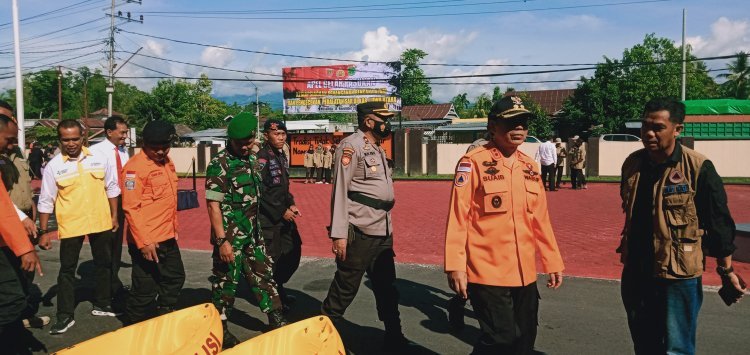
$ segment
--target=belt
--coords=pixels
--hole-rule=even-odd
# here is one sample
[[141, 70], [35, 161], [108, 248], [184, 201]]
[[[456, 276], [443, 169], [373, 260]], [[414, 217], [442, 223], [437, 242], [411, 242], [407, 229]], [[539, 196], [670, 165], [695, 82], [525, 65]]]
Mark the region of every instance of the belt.
[[369, 207], [380, 210], [389, 211], [394, 207], [396, 201], [386, 201], [370, 197], [362, 193], [358, 192], [353, 192], [351, 191], [347, 193], [348, 198], [354, 201]]

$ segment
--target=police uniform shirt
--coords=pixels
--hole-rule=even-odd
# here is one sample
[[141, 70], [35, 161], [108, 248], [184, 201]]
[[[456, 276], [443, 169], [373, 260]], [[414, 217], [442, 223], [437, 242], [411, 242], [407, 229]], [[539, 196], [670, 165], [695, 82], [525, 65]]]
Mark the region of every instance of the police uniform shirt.
[[282, 151], [276, 152], [269, 144], [265, 144], [257, 154], [257, 166], [256, 170], [260, 172], [263, 185], [262, 192], [260, 196], [260, 213], [261, 225], [275, 225], [280, 223], [285, 212], [289, 207], [295, 204], [294, 199], [289, 190], [289, 177], [287, 167], [286, 157]]
[[332, 192], [332, 203], [331, 238], [336, 239], [347, 238], [349, 223], [353, 224], [364, 234], [375, 236], [385, 236], [393, 230], [390, 216], [390, 212], [365, 206], [348, 198], [348, 192], [358, 192], [372, 198], [384, 201], [394, 201], [394, 195], [391, 171], [386, 162], [385, 151], [374, 142], [369, 142], [361, 130], [357, 130], [355, 133], [343, 139], [337, 148], [334, 160], [334, 184]]

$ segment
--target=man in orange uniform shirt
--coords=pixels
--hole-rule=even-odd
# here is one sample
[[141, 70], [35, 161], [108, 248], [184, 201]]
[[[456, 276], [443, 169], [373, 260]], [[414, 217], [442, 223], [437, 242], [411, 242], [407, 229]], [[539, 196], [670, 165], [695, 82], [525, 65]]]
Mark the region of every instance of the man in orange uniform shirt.
[[162, 315], [173, 311], [185, 279], [185, 272], [179, 248], [177, 244], [177, 177], [174, 164], [168, 156], [175, 129], [173, 125], [165, 121], [158, 120], [147, 123], [143, 130], [143, 150], [130, 159], [123, 168], [123, 207], [131, 234], [128, 235], [128, 249], [132, 259], [131, 292], [126, 305], [126, 314], [130, 322], [135, 323], [149, 318], [149, 308], [158, 297], [157, 314]]
[[[3, 281], [0, 285], [0, 341], [10, 347], [3, 350], [12, 353], [23, 353], [28, 352], [29, 339], [22, 323], [21, 319], [26, 308], [26, 296], [23, 290], [20, 270], [28, 272], [37, 271], [42, 276], [41, 264], [34, 247], [29, 240], [27, 233], [18, 215], [5, 186], [0, 176], [0, 277]], [[11, 118], [0, 114], [0, 147], [5, 147], [17, 140], [18, 127]]]
[[552, 230], [547, 209], [547, 203], [538, 168], [534, 160], [518, 150], [528, 134], [528, 120], [534, 117], [524, 106], [522, 100], [515, 96], [507, 96], [495, 102], [488, 116], [488, 129], [492, 134], [492, 142], [467, 153], [457, 164], [446, 234], [445, 269], [450, 287], [461, 297], [470, 299], [479, 322], [482, 334], [475, 344], [473, 354], [532, 354], [536, 335], [539, 295], [536, 283], [536, 267], [535, 252], [539, 252], [544, 272], [549, 274], [548, 287], [555, 289], [562, 284], [563, 262]]

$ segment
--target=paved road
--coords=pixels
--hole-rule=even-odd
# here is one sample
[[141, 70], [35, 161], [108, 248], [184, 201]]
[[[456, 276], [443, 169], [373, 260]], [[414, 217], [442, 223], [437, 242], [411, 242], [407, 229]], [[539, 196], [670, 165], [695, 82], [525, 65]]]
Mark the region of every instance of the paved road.
[[[567, 277], [562, 288], [556, 291], [540, 289], [542, 300], [537, 348], [551, 354], [631, 354], [629, 338], [619, 295], [619, 281]], [[399, 264], [397, 268], [399, 289], [401, 293], [400, 307], [406, 335], [421, 347], [414, 354], [465, 354], [470, 352], [471, 344], [478, 335], [478, 326], [469, 309], [466, 329], [460, 333], [451, 333], [447, 327], [446, 304], [452, 293], [447, 287], [444, 274], [435, 265]], [[723, 305], [715, 292], [707, 290], [698, 329], [698, 354], [746, 354], [750, 344], [747, 334], [747, 321], [750, 317], [750, 299], [730, 308]], [[121, 323], [117, 318], [91, 317], [92, 264], [88, 246], [84, 246], [78, 274], [78, 306], [76, 310], [76, 325], [62, 336], [50, 336], [47, 329], [32, 331], [38, 340], [53, 351], [119, 328]], [[288, 285], [291, 293], [299, 299], [289, 316], [294, 321], [316, 315], [335, 271], [333, 260], [324, 258], [303, 258], [303, 264]], [[383, 332], [382, 323], [377, 321], [373, 295], [366, 281], [359, 294], [345, 316], [347, 320], [340, 329], [346, 346], [355, 354], [376, 354]], [[188, 277], [180, 299], [180, 306], [188, 306], [209, 301], [210, 253], [203, 251], [182, 251]], [[248, 339], [265, 330], [266, 318], [258, 309], [242, 299], [238, 299], [230, 328], [241, 339]], [[53, 251], [41, 253], [46, 275], [35, 280], [44, 297], [40, 314], [54, 315], [56, 301], [55, 286], [58, 267], [57, 246], [55, 242]], [[127, 265], [120, 271], [124, 281], [128, 284], [131, 268]], [[246, 297], [250, 294], [245, 286], [239, 292]]]
[[[619, 279], [621, 269], [619, 255], [615, 253], [624, 218], [621, 211], [618, 185], [610, 183], [591, 183], [588, 190], [570, 190], [568, 185], [559, 191], [547, 193], [552, 224], [566, 265], [565, 273], [569, 275], [613, 279]], [[396, 204], [393, 211], [394, 241], [398, 262], [439, 265], [443, 263], [444, 234], [452, 181], [396, 181], [395, 186]], [[303, 252], [304, 256], [331, 257], [330, 246], [325, 227], [330, 223], [330, 201], [331, 185], [304, 184], [298, 179], [292, 185], [292, 191], [303, 215], [298, 222], [303, 241]], [[207, 250], [209, 226], [205, 207], [179, 212], [180, 240], [185, 248]], [[730, 209], [736, 222], [750, 221], [750, 186], [744, 185], [727, 185]], [[706, 284], [719, 285], [721, 281], [713, 271], [706, 275]], [[750, 275], [750, 265], [737, 263], [735, 267], [743, 274]], [[715, 270], [715, 261], [709, 258], [707, 270]], [[201, 180], [198, 185], [198, 196], [204, 196], [203, 184]], [[186, 189], [190, 184], [186, 180], [181, 182]]]

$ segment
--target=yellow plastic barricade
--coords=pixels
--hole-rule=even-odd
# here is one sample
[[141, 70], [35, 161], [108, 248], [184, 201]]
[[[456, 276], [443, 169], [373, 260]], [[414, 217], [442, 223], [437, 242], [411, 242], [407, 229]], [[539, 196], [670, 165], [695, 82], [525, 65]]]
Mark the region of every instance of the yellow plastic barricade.
[[244, 354], [282, 355], [295, 354], [340, 355], [347, 355], [343, 343], [331, 320], [325, 316], [318, 316], [297, 322], [255, 337], [221, 353], [224, 354], [235, 355]]
[[212, 355], [220, 352], [223, 340], [223, 331], [220, 316], [215, 307], [210, 302], [177, 311], [119, 329], [61, 350], [56, 353], [61, 355], [82, 354], [104, 354], [108, 355], [131, 354], [181, 354]]

